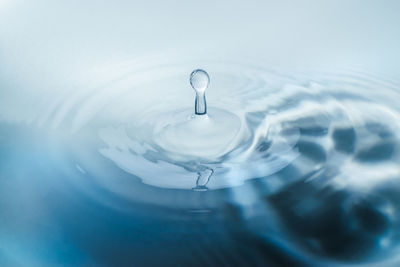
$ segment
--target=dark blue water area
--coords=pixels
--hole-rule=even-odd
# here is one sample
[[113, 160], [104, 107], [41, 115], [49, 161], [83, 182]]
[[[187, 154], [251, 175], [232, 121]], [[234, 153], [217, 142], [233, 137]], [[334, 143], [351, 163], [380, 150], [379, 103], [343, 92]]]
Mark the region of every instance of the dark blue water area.
[[[126, 173], [104, 158], [97, 159], [99, 172], [92, 172], [90, 168], [81, 173], [75, 166], [76, 156], [70, 146], [63, 144], [63, 138], [52, 139], [53, 132], [24, 125], [1, 124], [0, 132], [0, 266], [325, 266], [340, 265], [344, 263], [364, 263], [385, 261], [395, 258], [399, 239], [399, 219], [393, 216], [399, 208], [399, 185], [391, 182], [377, 188], [373, 194], [365, 194], [348, 189], [338, 189], [326, 183], [338, 174], [336, 169], [331, 167], [318, 172], [301, 169], [304, 161], [325, 164], [327, 154], [321, 146], [301, 139], [297, 146], [301, 154], [294, 162], [273, 176], [249, 180], [243, 186], [203, 192], [158, 188], [143, 184], [138, 178]], [[141, 196], [128, 198], [97, 183], [99, 173], [110, 178], [114, 177], [125, 178], [130, 181], [126, 186], [132, 187], [132, 194], [141, 191]], [[355, 132], [350, 129], [337, 129], [332, 134], [335, 146], [345, 154], [353, 153], [356, 140]], [[388, 157], [396, 152], [387, 148], [384, 143], [381, 148], [374, 146], [360, 151], [354, 155], [355, 160], [369, 162], [376, 156]], [[303, 136], [326, 136], [326, 129], [310, 127], [302, 130]], [[272, 186], [271, 180], [281, 181], [281, 186]], [[396, 261], [381, 266], [395, 266]], [[394, 210], [389, 215], [386, 206]]]

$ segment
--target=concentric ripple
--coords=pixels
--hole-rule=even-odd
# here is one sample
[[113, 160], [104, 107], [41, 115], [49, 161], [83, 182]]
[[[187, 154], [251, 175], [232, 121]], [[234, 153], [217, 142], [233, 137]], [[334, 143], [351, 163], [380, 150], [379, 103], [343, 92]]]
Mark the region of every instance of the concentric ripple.
[[[41, 133], [28, 152], [23, 143], [24, 158], [40, 160], [39, 167], [33, 168], [51, 189], [73, 185], [66, 197], [75, 196], [75, 189], [85, 204], [88, 198], [101, 206], [128, 213], [137, 212], [131, 205], [144, 205], [146, 213], [154, 207], [168, 209], [162, 220], [178, 213], [188, 234], [199, 236], [185, 221], [194, 214], [211, 214], [222, 226], [226, 220], [248, 234], [253, 233], [256, 238], [271, 243], [285, 254], [312, 265], [333, 266], [360, 262], [366, 265], [398, 263], [400, 223], [400, 190], [398, 186], [400, 179], [400, 87], [398, 82], [380, 79], [369, 73], [345, 72], [339, 73], [278, 71], [255, 65], [223, 61], [195, 61], [149, 64], [125, 63], [102, 77], [105, 82], [93, 83], [86, 88], [81, 87], [62, 101], [49, 106], [43, 114], [35, 114]], [[197, 67], [206, 68], [212, 80], [207, 92], [208, 116], [194, 117], [194, 96], [188, 80], [188, 74]], [[241, 244], [237, 231], [221, 226], [224, 235], [237, 237]], [[230, 247], [223, 253], [232, 254]], [[53, 177], [62, 177], [53, 182]]]
[[[210, 112], [206, 120], [193, 117], [193, 94], [186, 79], [193, 62], [146, 69], [142, 71], [130, 73], [108, 84], [78, 106], [69, 119], [75, 135], [100, 139], [101, 145], [96, 144], [93, 148], [117, 167], [152, 186], [182, 189], [215, 189], [239, 185], [249, 179], [270, 176], [291, 163], [301, 162], [300, 168], [308, 171], [328, 167], [337, 169], [338, 176], [332, 181], [339, 186], [369, 186], [385, 177], [393, 177], [399, 174], [397, 147], [399, 128], [399, 105], [387, 105], [397, 101], [399, 94], [390, 85], [351, 76], [331, 76], [319, 73], [286, 75], [258, 67], [217, 62], [206, 62], [213, 78], [208, 93]], [[352, 172], [357, 173], [368, 172], [368, 179], [346, 178]], [[385, 171], [374, 172], [380, 165]]]

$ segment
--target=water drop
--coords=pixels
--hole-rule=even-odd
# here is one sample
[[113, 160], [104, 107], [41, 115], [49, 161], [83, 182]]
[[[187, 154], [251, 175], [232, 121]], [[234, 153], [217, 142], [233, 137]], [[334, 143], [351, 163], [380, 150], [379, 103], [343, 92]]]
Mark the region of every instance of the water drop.
[[195, 91], [196, 92], [195, 107], [195, 114], [198, 115], [205, 115], [207, 112], [207, 107], [205, 95], [205, 91], [209, 84], [210, 80], [209, 76], [207, 72], [201, 69], [196, 69], [191, 73], [190, 78], [190, 83], [192, 87]]

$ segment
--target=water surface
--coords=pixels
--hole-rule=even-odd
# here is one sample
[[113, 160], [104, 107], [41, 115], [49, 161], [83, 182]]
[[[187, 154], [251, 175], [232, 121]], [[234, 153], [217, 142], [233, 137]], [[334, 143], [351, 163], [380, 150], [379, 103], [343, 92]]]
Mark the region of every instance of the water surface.
[[[134, 265], [174, 265], [263, 266], [267, 265], [342, 266], [350, 265], [371, 266], [396, 266], [399, 262], [399, 181], [400, 177], [399, 138], [400, 87], [398, 82], [370, 73], [351, 71], [331, 72], [315, 71], [301, 72], [276, 70], [262, 65], [222, 60], [184, 60], [149, 63], [146, 67], [127, 62], [106, 81], [91, 81], [92, 86], [82, 86], [72, 94], [54, 98], [52, 93], [48, 93], [52, 102], [32, 113], [30, 121], [19, 121], [10, 117], [1, 123], [0, 140], [1, 151], [0, 174], [0, 236], [1, 260], [4, 265], [81, 265], [85, 266]], [[174, 134], [174, 122], [189, 119], [194, 112], [193, 103], [194, 96], [187, 78], [196, 63], [202, 66], [210, 73], [211, 81], [207, 96], [209, 118], [234, 114], [218, 124], [239, 129], [220, 149], [207, 139], [192, 145], [202, 150], [185, 150], [169, 136], [159, 136], [167, 124]]]

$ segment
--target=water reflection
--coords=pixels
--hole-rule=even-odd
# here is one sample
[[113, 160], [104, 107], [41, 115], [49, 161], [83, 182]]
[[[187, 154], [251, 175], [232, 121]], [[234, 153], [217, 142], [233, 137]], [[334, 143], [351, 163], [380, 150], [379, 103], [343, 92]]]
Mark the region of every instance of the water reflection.
[[[376, 80], [372, 81], [362, 75], [311, 74], [289, 75], [260, 68], [220, 63], [208, 63], [215, 74], [215, 85], [208, 95], [209, 105], [223, 109], [230, 107], [244, 125], [240, 137], [222, 154], [208, 161], [201, 157], [180, 157], [152, 143], [152, 127], [157, 124], [157, 113], [171, 108], [170, 102], [160, 101], [156, 92], [160, 84], [175, 102], [192, 98], [191, 92], [181, 94], [180, 86], [187, 83], [187, 65], [174, 65], [170, 68], [153, 68], [143, 74], [136, 72], [105, 84], [95, 93], [78, 93], [51, 106], [56, 111], [54, 117], [44, 113], [36, 114], [39, 119], [32, 123], [2, 122], [0, 126], [0, 211], [1, 263], [5, 265], [50, 265], [62, 262], [68, 265], [177, 265], [203, 266], [266, 265], [332, 266], [351, 264], [394, 266], [399, 262], [399, 165], [399, 105], [389, 105], [398, 102], [396, 85]], [[380, 88], [379, 96], [371, 88]], [[137, 105], [132, 105], [132, 99], [137, 99]], [[156, 105], [151, 103], [168, 103], [168, 105]]]

